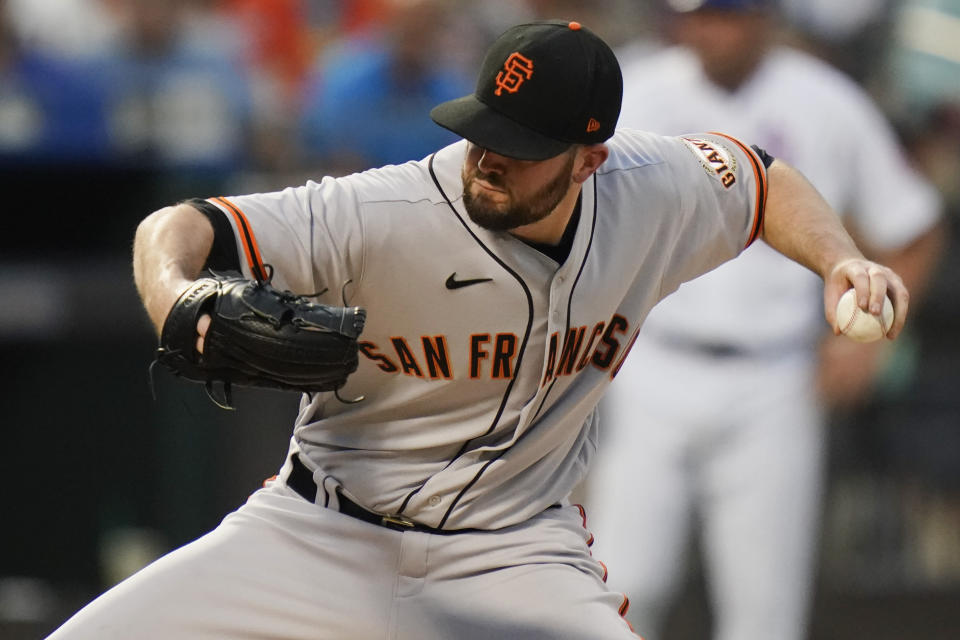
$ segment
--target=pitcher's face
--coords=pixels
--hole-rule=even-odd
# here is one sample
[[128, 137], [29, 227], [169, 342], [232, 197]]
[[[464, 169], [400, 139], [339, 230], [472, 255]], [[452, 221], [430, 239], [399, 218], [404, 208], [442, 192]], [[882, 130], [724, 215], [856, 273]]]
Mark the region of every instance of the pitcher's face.
[[577, 156], [575, 147], [548, 160], [536, 161], [520, 160], [500, 155], [469, 142], [462, 173], [464, 205], [469, 216], [478, 225], [493, 231], [504, 231], [534, 223], [548, 216], [563, 199], [570, 189], [577, 186], [573, 179], [574, 162]]

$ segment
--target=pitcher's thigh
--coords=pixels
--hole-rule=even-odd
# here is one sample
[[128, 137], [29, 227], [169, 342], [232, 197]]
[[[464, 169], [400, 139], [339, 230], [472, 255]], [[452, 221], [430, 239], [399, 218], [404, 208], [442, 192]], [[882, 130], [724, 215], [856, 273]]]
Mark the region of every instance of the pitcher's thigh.
[[550, 564], [511, 567], [448, 582], [429, 585], [419, 597], [401, 609], [399, 638], [485, 640], [492, 638], [535, 640], [633, 639], [637, 638], [621, 615], [625, 600], [624, 595], [610, 591], [594, 575], [583, 573], [571, 565]]
[[103, 640], [136, 638], [140, 640], [195, 640], [234, 637], [292, 640], [315, 640], [327, 638], [382, 638], [388, 623], [397, 550], [365, 534], [381, 535], [380, 528], [283, 496], [265, 494], [257, 496], [209, 534], [165, 556], [92, 602], [56, 631], [51, 640]]

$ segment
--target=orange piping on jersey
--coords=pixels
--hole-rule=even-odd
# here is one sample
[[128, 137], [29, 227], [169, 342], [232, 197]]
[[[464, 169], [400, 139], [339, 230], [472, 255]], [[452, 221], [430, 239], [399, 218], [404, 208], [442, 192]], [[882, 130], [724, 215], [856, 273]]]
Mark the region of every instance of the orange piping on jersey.
[[621, 594], [623, 597], [623, 602], [619, 609], [619, 614], [627, 623], [629, 627], [632, 632], [636, 633], [631, 623], [625, 619], [630, 606], [629, 598], [625, 594]]
[[626, 615], [629, 609], [630, 603], [628, 598], [625, 594], [621, 594], [624, 600], [619, 610], [619, 614], [620, 616], [628, 626], [631, 632], [635, 634], [641, 640], [643, 640], [643, 638], [637, 634], [635, 629], [630, 621], [626, 619]]
[[624, 363], [626, 358], [633, 347], [638, 337], [640, 328], [637, 328], [634, 332], [625, 349], [616, 362], [610, 373], [611, 380], [615, 378]]
[[746, 155], [751, 163], [756, 180], [757, 188], [757, 197], [753, 227], [744, 248], [749, 247], [759, 236], [761, 232], [766, 203], [768, 189], [767, 187], [766, 172], [752, 150], [735, 138], [720, 132], [710, 132], [711, 134], [720, 136], [734, 142]]
[[227, 209], [233, 217], [240, 232], [243, 246], [249, 268], [256, 279], [261, 281], [266, 280], [266, 273], [256, 240], [251, 225], [246, 217], [239, 208], [222, 196], [210, 199]]
[[592, 533], [587, 528], [587, 518], [585, 508], [580, 504], [573, 504], [579, 511], [581, 518], [582, 523], [582, 527], [587, 531], [588, 537], [586, 541], [586, 546], [591, 547], [594, 542], [594, 537]]

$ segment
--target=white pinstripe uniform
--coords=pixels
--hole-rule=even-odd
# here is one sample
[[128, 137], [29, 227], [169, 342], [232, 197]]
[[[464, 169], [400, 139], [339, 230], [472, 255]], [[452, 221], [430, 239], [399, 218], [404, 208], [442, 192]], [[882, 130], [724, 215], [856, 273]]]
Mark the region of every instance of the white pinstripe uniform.
[[[106, 594], [75, 617], [55, 638], [192, 638], [263, 634], [272, 638], [634, 638], [622, 616], [626, 597], [606, 589], [604, 567], [589, 554], [591, 538], [579, 508], [567, 504], [568, 493], [578, 484], [595, 449], [597, 426], [594, 409], [651, 306], [683, 282], [738, 254], [759, 233], [766, 174], [756, 154], [731, 138], [706, 133], [684, 140], [622, 130], [607, 142], [611, 156], [583, 186], [579, 219], [569, 256], [562, 265], [510, 234], [481, 229], [464, 213], [461, 197], [465, 143], [453, 144], [427, 159], [271, 193], [210, 200], [231, 220], [247, 277], [259, 258], [275, 267], [274, 285], [301, 293], [327, 289], [321, 301], [341, 305], [341, 287], [347, 302], [368, 309], [360, 366], [339, 395], [365, 399], [349, 405], [326, 393], [303, 399], [290, 444], [319, 489], [312, 505], [285, 482], [293, 469], [289, 457], [277, 480], [269, 483], [211, 533], [164, 558]], [[342, 501], [336, 487], [352, 502], [378, 514], [398, 514], [421, 525], [463, 532], [447, 535], [421, 530], [393, 530], [338, 513]]]
[[[823, 454], [823, 415], [815, 390], [816, 342], [825, 330], [819, 277], [759, 242], [740, 258], [686, 285], [652, 312], [628, 362], [602, 405], [606, 438], [588, 482], [586, 506], [599, 530], [597, 553], [611, 561], [611, 583], [630, 594], [634, 605], [631, 616], [641, 633], [654, 634], [682, 583], [687, 531], [700, 525], [718, 640], [803, 638], [815, 544]], [[937, 193], [910, 168], [882, 116], [853, 82], [807, 54], [775, 47], [738, 91], [727, 92], [708, 81], [694, 52], [677, 46], [624, 65], [625, 88], [621, 123], [673, 135], [707, 126], [717, 127], [760, 146], [803, 172], [835, 210], [842, 212], [872, 247], [889, 251], [904, 246], [931, 228], [939, 216]]]

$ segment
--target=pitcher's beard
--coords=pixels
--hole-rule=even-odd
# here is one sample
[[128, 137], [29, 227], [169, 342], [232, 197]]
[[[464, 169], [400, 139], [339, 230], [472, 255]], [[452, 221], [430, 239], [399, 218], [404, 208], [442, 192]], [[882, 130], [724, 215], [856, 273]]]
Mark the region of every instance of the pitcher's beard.
[[477, 178], [482, 178], [497, 188], [504, 188], [499, 176], [483, 174], [476, 168], [468, 175], [466, 168], [462, 176], [464, 187], [463, 198], [464, 206], [469, 216], [477, 225], [492, 231], [505, 231], [537, 222], [550, 214], [564, 198], [570, 186], [575, 156], [571, 154], [568, 162], [555, 179], [545, 185], [538, 191], [522, 201], [517, 201], [512, 193], [508, 192], [511, 202], [503, 209], [504, 205], [497, 205], [481, 191], [477, 197], [471, 193], [471, 187]]

